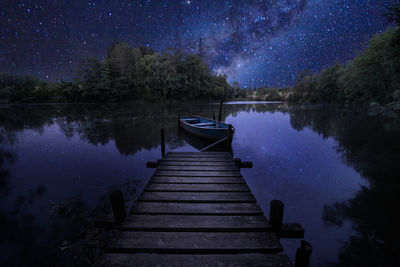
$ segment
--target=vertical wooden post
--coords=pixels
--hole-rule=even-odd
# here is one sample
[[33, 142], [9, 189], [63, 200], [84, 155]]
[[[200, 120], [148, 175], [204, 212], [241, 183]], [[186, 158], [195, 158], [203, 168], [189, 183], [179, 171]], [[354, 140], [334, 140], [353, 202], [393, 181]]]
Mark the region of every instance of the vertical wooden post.
[[179, 114], [177, 118], [178, 120], [178, 129], [180, 126], [180, 116]]
[[215, 122], [216, 119], [216, 115], [214, 111], [213, 113], [213, 119]]
[[234, 161], [237, 167], [240, 168], [241, 163], [241, 159], [239, 158], [234, 158]]
[[123, 221], [127, 214], [126, 215], [125, 205], [123, 197], [123, 193], [119, 190], [115, 190], [117, 191], [112, 192], [109, 197], [111, 204], [112, 209], [114, 217], [115, 223], [116, 224], [118, 225]]
[[298, 248], [296, 252], [295, 267], [308, 267], [310, 263], [310, 259], [312, 252], [312, 248], [311, 244], [304, 240], [303, 241], [302, 239], [300, 248]]
[[219, 108], [219, 112], [218, 121], [221, 121], [222, 115], [222, 110], [223, 100], [221, 97]]
[[227, 126], [229, 127], [228, 130], [228, 148], [231, 146], [233, 137], [233, 132], [232, 125], [230, 124]]
[[282, 201], [278, 200], [272, 200], [270, 204], [270, 209], [269, 220], [273, 229], [276, 231], [278, 231], [281, 229], [283, 217], [284, 209], [284, 205]]
[[163, 159], [165, 156], [165, 129], [161, 129], [161, 153]]

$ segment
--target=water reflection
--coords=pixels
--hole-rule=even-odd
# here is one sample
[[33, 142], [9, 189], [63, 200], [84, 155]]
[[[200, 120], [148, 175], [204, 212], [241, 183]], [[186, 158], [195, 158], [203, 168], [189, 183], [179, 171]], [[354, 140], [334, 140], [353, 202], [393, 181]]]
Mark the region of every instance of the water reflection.
[[296, 107], [289, 109], [290, 123], [294, 129], [301, 130], [308, 128], [326, 138], [332, 137], [337, 143], [337, 152], [341, 155], [344, 162], [356, 170], [363, 178], [368, 180], [368, 185], [363, 186], [349, 199], [324, 206], [323, 219], [326, 225], [341, 227], [346, 221], [351, 222], [353, 231], [339, 251], [336, 261], [330, 262], [330, 266], [400, 266], [400, 260], [398, 252], [400, 248], [400, 231], [397, 224], [400, 218], [398, 211], [400, 183], [399, 179], [400, 169], [400, 141], [399, 137], [400, 125], [398, 121], [376, 117], [371, 117], [364, 113], [331, 106], [327, 108], [304, 108]]
[[[139, 104], [125, 105], [20, 105], [0, 107], [0, 245], [1, 251], [0, 263], [5, 266], [19, 266], [88, 265], [98, 252], [82, 254], [87, 258], [71, 261], [79, 252], [78, 246], [71, 245], [88, 226], [83, 220], [92, 213], [106, 210], [106, 195], [112, 188], [124, 188], [133, 200], [153, 171], [145, 168], [145, 162], [159, 158], [160, 128], [166, 128], [167, 151], [195, 151], [210, 144], [180, 132], [177, 126], [177, 115], [194, 114], [209, 117], [219, 109], [216, 104], [159, 105]], [[301, 222], [306, 230], [306, 237], [314, 245], [313, 266], [399, 266], [398, 254], [400, 231], [396, 224], [399, 220], [398, 208], [400, 184], [398, 175], [400, 171], [400, 123], [337, 106], [289, 106], [283, 103], [242, 103], [225, 105], [222, 115], [225, 121], [234, 125], [236, 129], [233, 145], [234, 155], [254, 162], [254, 168], [242, 171], [265, 212], [271, 199], [280, 197], [286, 204], [286, 220]], [[285, 251], [293, 255], [295, 246], [286, 241]], [[103, 234], [91, 232], [101, 240]], [[39, 258], [35, 255], [48, 255]]]

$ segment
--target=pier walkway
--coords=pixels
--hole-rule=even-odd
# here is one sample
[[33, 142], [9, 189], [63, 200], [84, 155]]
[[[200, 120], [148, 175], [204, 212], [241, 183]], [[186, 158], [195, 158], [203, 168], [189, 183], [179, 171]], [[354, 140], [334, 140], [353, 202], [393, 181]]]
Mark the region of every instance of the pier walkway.
[[[298, 224], [282, 224], [283, 208], [278, 201], [277, 211], [271, 211], [270, 215], [279, 217], [267, 220], [240, 172], [241, 163], [239, 159], [235, 161], [229, 152], [170, 152], [155, 164], [157, 168], [133, 208], [119, 225], [117, 235], [109, 247], [100, 266], [273, 266], [290, 267], [292, 263], [284, 252], [279, 238], [303, 238], [304, 229]], [[271, 224], [271, 220], [278, 221]]]

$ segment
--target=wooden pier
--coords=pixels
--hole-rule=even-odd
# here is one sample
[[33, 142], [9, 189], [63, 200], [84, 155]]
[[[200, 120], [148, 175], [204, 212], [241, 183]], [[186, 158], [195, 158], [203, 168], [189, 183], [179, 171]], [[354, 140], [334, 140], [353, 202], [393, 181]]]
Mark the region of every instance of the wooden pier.
[[293, 266], [280, 244], [280, 237], [303, 238], [304, 229], [298, 224], [282, 224], [283, 204], [279, 201], [272, 204], [270, 216], [275, 218], [267, 220], [241, 174], [240, 169], [243, 165], [240, 160], [234, 160], [231, 154], [226, 152], [170, 152], [157, 162], [148, 164], [149, 167], [158, 167], [133, 208], [125, 218], [124, 210], [118, 210], [118, 201], [122, 202], [122, 197], [115, 196], [113, 207], [117, 222], [118, 234], [109, 246], [106, 254], [98, 266], [282, 266]]

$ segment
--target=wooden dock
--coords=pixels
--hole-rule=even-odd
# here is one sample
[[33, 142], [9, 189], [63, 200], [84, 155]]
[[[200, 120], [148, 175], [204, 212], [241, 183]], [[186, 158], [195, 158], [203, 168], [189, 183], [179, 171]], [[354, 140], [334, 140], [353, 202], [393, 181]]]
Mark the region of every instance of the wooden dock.
[[232, 155], [226, 152], [170, 152], [155, 164], [157, 168], [133, 208], [118, 227], [118, 233], [98, 266], [282, 266], [293, 266], [280, 244], [280, 238], [284, 237], [303, 238], [304, 231], [299, 224], [284, 224], [278, 229], [268, 221], [246, 183], [240, 172], [240, 163], [234, 161]]

